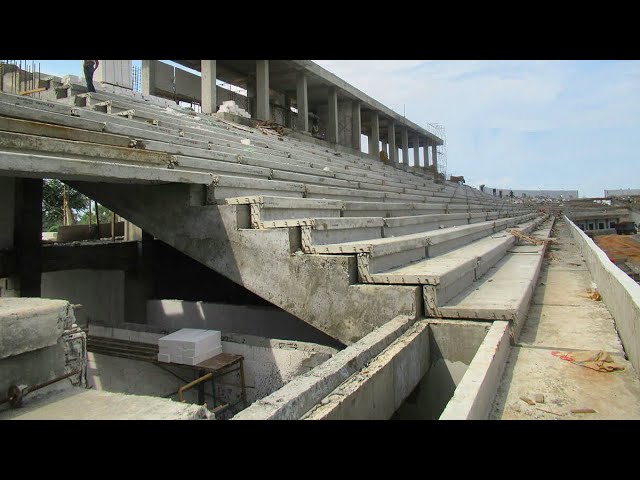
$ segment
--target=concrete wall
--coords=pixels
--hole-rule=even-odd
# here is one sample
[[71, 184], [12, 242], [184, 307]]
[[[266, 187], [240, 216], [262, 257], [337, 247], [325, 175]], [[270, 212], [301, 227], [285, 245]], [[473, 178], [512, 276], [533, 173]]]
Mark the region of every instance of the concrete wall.
[[125, 318], [125, 283], [124, 272], [112, 270], [64, 270], [66, 271], [49, 272], [43, 273], [41, 285], [43, 297], [62, 299], [66, 300], [73, 304], [79, 304], [83, 305], [75, 311], [78, 324], [83, 325], [87, 323], [97, 322], [112, 326], [122, 323]]
[[119, 86], [125, 88], [132, 89], [132, 60], [100, 60], [99, 66], [94, 73], [94, 80], [100, 82]]
[[605, 252], [601, 249], [572, 222], [565, 216], [565, 221], [570, 225], [572, 234], [577, 243], [600, 293], [608, 309], [615, 320], [617, 330], [628, 358], [638, 373], [640, 369], [640, 286], [611, 262]]
[[201, 77], [197, 75], [178, 68], [175, 68], [175, 87], [176, 97], [184, 100], [185, 101], [192, 101], [201, 103], [202, 92], [201, 91]]
[[152, 326], [161, 328], [171, 331], [183, 328], [198, 328], [219, 330], [229, 332], [272, 338], [288, 339], [326, 344], [337, 346], [339, 345], [325, 334], [317, 330], [285, 311], [274, 308], [246, 305], [237, 305], [220, 303], [196, 302], [177, 300], [148, 300], [147, 305], [147, 323]]
[[[222, 341], [223, 352], [242, 355], [244, 359], [244, 369], [247, 398], [249, 404], [270, 394], [283, 386], [297, 376], [306, 373], [332, 356], [337, 351], [331, 348], [309, 343], [276, 340], [246, 335], [223, 334]], [[147, 362], [90, 353], [87, 374], [89, 384], [93, 388], [115, 392], [168, 397], [177, 399], [176, 393], [179, 387], [196, 378], [195, 371], [189, 368], [172, 366], [160, 366]], [[157, 339], [165, 335], [146, 332], [94, 326], [90, 326], [90, 336], [123, 339], [157, 344]], [[238, 401], [240, 393], [238, 373], [233, 373], [216, 380], [216, 395], [221, 401], [234, 403]], [[192, 390], [184, 397], [191, 402], [197, 402], [197, 390]], [[207, 394], [212, 391], [209, 382], [204, 390]], [[205, 400], [211, 406], [211, 399], [208, 395]]]
[[444, 420], [480, 420], [488, 418], [507, 359], [511, 349], [509, 323], [505, 321], [495, 321], [491, 326], [472, 361], [455, 391], [453, 396], [446, 406], [439, 419]]
[[404, 334], [366, 365], [364, 369], [353, 375], [327, 396], [306, 415], [303, 419], [344, 420], [375, 419], [383, 420], [390, 419], [415, 388], [428, 370], [430, 363], [428, 322], [424, 320], [415, 323]]
[[491, 325], [490, 323], [452, 320], [442, 320], [429, 323], [430, 339], [430, 367], [416, 388], [396, 412], [393, 418], [398, 419], [425, 420], [437, 420], [453, 396], [455, 391], [473, 360]]

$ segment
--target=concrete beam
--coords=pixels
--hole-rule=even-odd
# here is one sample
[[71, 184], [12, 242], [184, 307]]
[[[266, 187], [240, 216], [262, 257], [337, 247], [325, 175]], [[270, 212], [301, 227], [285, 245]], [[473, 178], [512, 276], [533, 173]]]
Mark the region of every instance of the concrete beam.
[[297, 129], [305, 132], [309, 132], [308, 111], [309, 113], [308, 100], [307, 77], [303, 72], [299, 72], [296, 79], [297, 87], [297, 108], [298, 112], [297, 117]]
[[69, 329], [74, 322], [73, 311], [66, 300], [57, 300], [34, 298], [5, 298], [0, 305], [0, 359], [10, 357], [56, 344], [64, 329]]
[[208, 114], [215, 113], [217, 109], [216, 72], [216, 60], [201, 60], [201, 87], [202, 109], [202, 113]]
[[360, 152], [361, 148], [361, 124], [362, 126], [361, 117], [361, 111], [360, 102], [356, 101], [352, 101], [352, 133], [351, 143], [353, 148]]
[[270, 120], [269, 90], [269, 60], [256, 60], [256, 91], [257, 97], [256, 118], [260, 120]]
[[379, 143], [380, 139], [379, 128], [379, 117], [378, 112], [371, 112], [370, 119], [369, 149], [369, 152], [372, 157], [379, 159]]
[[403, 163], [407, 166], [409, 166], [409, 149], [408, 134], [408, 130], [406, 126], [403, 126], [401, 132], [402, 149], [403, 155]]
[[327, 136], [327, 140], [332, 143], [337, 143], [338, 139], [338, 112], [337, 91], [337, 87], [331, 87], [328, 91], [328, 113]]
[[415, 168], [420, 166], [419, 154], [420, 148], [419, 149], [420, 142], [420, 138], [418, 134], [417, 133], [414, 137], [413, 142], [414, 164]]
[[155, 95], [155, 90], [154, 86], [156, 82], [156, 67], [156, 60], [142, 60], [141, 84], [142, 94], [145, 95]]
[[387, 123], [388, 131], [389, 155], [390, 160], [393, 166], [398, 166], [398, 158], [396, 142], [395, 133], [395, 122], [393, 119], [389, 119]]

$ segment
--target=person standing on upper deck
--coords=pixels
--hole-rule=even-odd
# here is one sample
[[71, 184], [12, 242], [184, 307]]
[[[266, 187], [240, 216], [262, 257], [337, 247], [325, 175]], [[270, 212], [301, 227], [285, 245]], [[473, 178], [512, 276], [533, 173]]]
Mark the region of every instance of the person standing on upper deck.
[[99, 60], [84, 60], [83, 63], [84, 73], [87, 86], [88, 92], [96, 92], [93, 83], [93, 75], [95, 71], [99, 65]]

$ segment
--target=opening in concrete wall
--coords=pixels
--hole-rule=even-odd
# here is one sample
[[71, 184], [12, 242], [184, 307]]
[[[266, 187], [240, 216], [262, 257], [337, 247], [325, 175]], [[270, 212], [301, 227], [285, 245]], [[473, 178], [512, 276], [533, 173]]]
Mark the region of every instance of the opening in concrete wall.
[[453, 396], [457, 387], [483, 341], [491, 325], [487, 323], [458, 321], [432, 322], [429, 327], [430, 333], [430, 365], [428, 370], [415, 388], [393, 415], [392, 420], [437, 420]]

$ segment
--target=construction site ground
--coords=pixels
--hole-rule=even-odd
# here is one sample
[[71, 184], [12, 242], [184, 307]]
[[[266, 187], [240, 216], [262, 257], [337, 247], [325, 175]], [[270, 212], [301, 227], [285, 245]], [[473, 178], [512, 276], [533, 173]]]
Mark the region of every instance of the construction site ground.
[[[566, 223], [561, 219], [557, 219], [553, 231], [554, 242], [549, 247], [533, 298], [527, 320], [508, 359], [490, 417], [494, 419], [557, 419], [561, 420], [580, 419], [640, 419], [640, 379], [625, 355], [612, 318], [603, 301], [594, 300], [592, 278]], [[558, 355], [574, 351], [601, 351], [607, 351], [616, 363], [624, 366], [624, 370], [601, 372], [561, 359]], [[544, 396], [543, 401], [532, 404], [539, 395]], [[589, 411], [590, 413], [575, 413], [571, 410]]]

